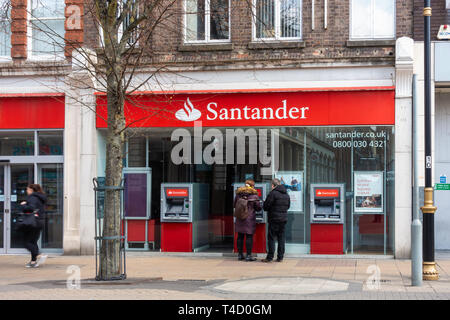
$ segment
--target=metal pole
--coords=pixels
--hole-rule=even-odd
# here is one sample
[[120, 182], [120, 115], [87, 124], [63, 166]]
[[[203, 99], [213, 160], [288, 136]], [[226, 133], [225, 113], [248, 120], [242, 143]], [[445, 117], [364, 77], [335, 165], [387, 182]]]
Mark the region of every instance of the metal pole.
[[423, 280], [437, 280], [439, 277], [436, 267], [434, 253], [434, 215], [437, 209], [434, 205], [433, 197], [432, 174], [432, 156], [431, 152], [432, 147], [431, 134], [431, 59], [430, 22], [432, 13], [430, 0], [425, 0], [423, 13], [424, 17], [424, 47], [425, 97], [425, 183], [424, 206], [421, 208], [423, 213]]
[[413, 212], [413, 220], [411, 230], [411, 270], [412, 286], [422, 286], [422, 243], [423, 239], [422, 232], [422, 225], [419, 214], [419, 170], [418, 161], [419, 157], [418, 144], [417, 97], [417, 78], [415, 74], [413, 76], [413, 171], [413, 204], [412, 208]]

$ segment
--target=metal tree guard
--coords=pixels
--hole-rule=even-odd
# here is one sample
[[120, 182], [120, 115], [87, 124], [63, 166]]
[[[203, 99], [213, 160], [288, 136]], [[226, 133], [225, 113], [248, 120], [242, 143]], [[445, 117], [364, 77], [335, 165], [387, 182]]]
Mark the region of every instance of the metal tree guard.
[[[124, 189], [122, 180], [119, 187], [113, 186], [105, 186], [105, 177], [99, 177], [93, 179], [95, 195], [95, 239], [96, 243], [95, 247], [96, 267], [96, 280], [98, 281], [105, 280], [103, 281], [114, 280], [122, 280], [126, 279], [126, 251], [125, 249], [126, 237], [123, 233], [123, 216], [122, 203], [120, 204], [119, 235], [104, 236], [103, 223], [105, 194], [106, 190], [111, 190], [114, 192], [118, 192], [120, 201], [122, 202]], [[103, 244], [106, 244], [106, 249], [110, 241], [120, 241], [119, 252], [119, 262], [120, 276], [112, 277], [108, 279], [104, 279], [102, 272], [101, 265], [102, 260], [101, 253]], [[118, 197], [113, 197], [114, 201]], [[116, 208], [115, 203], [114, 204], [114, 208]]]

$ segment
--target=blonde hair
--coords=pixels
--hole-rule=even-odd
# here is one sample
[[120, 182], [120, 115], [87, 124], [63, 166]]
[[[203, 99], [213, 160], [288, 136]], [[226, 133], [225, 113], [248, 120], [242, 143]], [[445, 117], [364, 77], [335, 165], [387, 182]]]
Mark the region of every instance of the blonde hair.
[[255, 184], [254, 180], [250, 179], [248, 179], [245, 181], [245, 185], [248, 187], [254, 188]]

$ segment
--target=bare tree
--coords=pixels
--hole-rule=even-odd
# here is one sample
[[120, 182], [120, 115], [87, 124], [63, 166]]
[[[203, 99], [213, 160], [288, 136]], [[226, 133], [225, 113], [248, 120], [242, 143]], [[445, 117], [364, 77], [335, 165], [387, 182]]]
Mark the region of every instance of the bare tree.
[[[153, 43], [155, 34], [164, 35], [182, 40], [184, 36], [181, 21], [183, 0], [85, 0], [82, 9], [76, 5], [65, 8], [66, 27], [78, 28], [81, 20], [92, 22], [92, 30], [84, 30], [98, 34], [98, 40], [95, 45], [82, 46], [54, 30], [46, 21], [35, 14], [34, 8], [28, 8], [28, 14], [32, 19], [31, 28], [46, 35], [37, 39], [43, 44], [43, 48], [53, 48], [55, 56], [64, 54], [72, 60], [72, 64], [89, 76], [78, 76], [63, 77], [67, 88], [65, 96], [88, 108], [107, 123], [106, 136], [106, 186], [120, 186], [122, 179], [123, 160], [127, 129], [134, 123], [126, 122], [125, 109], [127, 105], [147, 109], [149, 116], [163, 116], [157, 106], [149, 106], [132, 98], [134, 93], [143, 89], [149, 89], [149, 82], [158, 84], [157, 74], [173, 72], [158, 56], [158, 50]], [[106, 191], [105, 196], [103, 227], [102, 236], [108, 238], [102, 243], [100, 273], [104, 279], [111, 279], [120, 275], [120, 240], [113, 238], [120, 234], [120, 201], [118, 192]], [[227, 15], [228, 1], [210, 0], [214, 7], [210, 12], [214, 26], [210, 28], [218, 38], [227, 38], [229, 31]], [[90, 104], [85, 102], [85, 97], [76, 95], [73, 89], [90, 89], [105, 94], [107, 117]], [[186, 13], [201, 23], [204, 17], [202, 12], [203, 0], [195, 1], [190, 2]], [[2, 7], [0, 17], [9, 17], [10, 0], [0, 0]], [[32, 3], [45, 7], [54, 2], [47, 0], [33, 0]], [[242, 0], [247, 3], [249, 12], [254, 12], [252, 0]], [[195, 33], [199, 30], [185, 30], [186, 34]], [[59, 70], [54, 72], [58, 77], [62, 72]], [[260, 21], [264, 26], [267, 21]]]
[[[104, 48], [99, 56], [102, 67], [101, 72], [104, 76], [107, 100], [107, 141], [106, 170], [105, 174], [107, 186], [120, 186], [122, 178], [123, 157], [126, 123], [124, 109], [125, 101], [128, 95], [139, 88], [146, 80], [137, 86], [131, 87], [133, 77], [138, 67], [142, 66], [139, 61], [151, 52], [151, 48], [147, 45], [151, 43], [151, 37], [156, 27], [163, 23], [174, 12], [169, 12], [175, 4], [175, 0], [168, 1], [162, 0], [151, 1], [113, 0], [108, 1], [100, 0], [94, 0], [90, 10], [98, 22], [103, 32], [103, 38]], [[119, 222], [120, 204], [119, 193], [107, 191], [105, 195], [104, 224], [104, 237], [119, 235], [121, 231]], [[101, 273], [108, 279], [120, 274], [119, 249], [120, 242], [116, 240], [102, 240], [110, 243], [102, 245]]]
[[[177, 23], [179, 15], [179, 1], [175, 0], [85, 0], [83, 6], [70, 6], [65, 13], [74, 14], [66, 19], [67, 29], [73, 24], [76, 28], [81, 20], [90, 21], [98, 37], [97, 43], [89, 48], [67, 39], [47, 24], [46, 20], [34, 15], [36, 7], [27, 8], [28, 13], [33, 20], [30, 25], [31, 29], [41, 32], [40, 42], [43, 49], [53, 48], [55, 57], [65, 52], [76, 68], [89, 76], [76, 77], [65, 77], [64, 81], [67, 88], [66, 95], [81, 105], [91, 109], [99, 117], [103, 116], [84, 97], [73, 94], [74, 89], [91, 89], [106, 96], [107, 118], [102, 119], [107, 123], [106, 136], [106, 168], [105, 177], [107, 186], [117, 187], [121, 185], [126, 130], [132, 124], [125, 121], [125, 105], [128, 103], [140, 108], [149, 108], [136, 102], [132, 97], [133, 93], [145, 87], [150, 80], [154, 80], [159, 72], [167, 70], [164, 64], [155, 63], [152, 39], [157, 30], [163, 30], [167, 34], [177, 35], [180, 31]], [[107, 239], [102, 242], [100, 273], [102, 280], [117, 278], [120, 274], [120, 239], [115, 238], [120, 234], [120, 196], [118, 192], [107, 190], [105, 196], [103, 227], [103, 237]], [[3, 0], [0, 4], [0, 19], [10, 19], [11, 0]], [[51, 1], [33, 0], [32, 4], [43, 7], [49, 12], [54, 9]], [[146, 66], [145, 76], [135, 77]], [[42, 62], [34, 61], [37, 66]]]

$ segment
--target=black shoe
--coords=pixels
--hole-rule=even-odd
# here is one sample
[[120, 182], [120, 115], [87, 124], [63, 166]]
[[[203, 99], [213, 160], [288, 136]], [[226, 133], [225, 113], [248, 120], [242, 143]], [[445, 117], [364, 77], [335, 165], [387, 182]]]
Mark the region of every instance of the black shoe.
[[272, 261], [272, 259], [270, 259], [266, 258], [261, 261], [267, 263], [273, 262]]
[[250, 262], [258, 260], [254, 257], [250, 255], [246, 255], [248, 256], [244, 259], [248, 262]]
[[238, 256], [238, 260], [241, 261], [245, 259], [244, 255], [243, 254], [239, 254]]
[[278, 262], [282, 262], [283, 260], [283, 258], [277, 258], [276, 262], [277, 261]]

